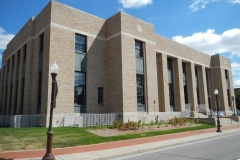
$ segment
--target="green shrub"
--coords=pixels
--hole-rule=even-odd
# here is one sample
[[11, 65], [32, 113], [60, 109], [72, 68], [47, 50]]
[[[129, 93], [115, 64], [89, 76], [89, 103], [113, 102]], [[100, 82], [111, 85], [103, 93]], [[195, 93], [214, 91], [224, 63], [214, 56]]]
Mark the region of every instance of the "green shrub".
[[173, 126], [182, 125], [180, 126], [185, 125], [186, 125], [187, 121], [187, 119], [186, 118], [176, 117], [176, 116], [168, 120], [169, 124], [172, 124]]
[[129, 121], [124, 123], [122, 122], [113, 121], [113, 128], [116, 128], [122, 131], [130, 130], [134, 130], [140, 128], [141, 124], [141, 120], [137, 121], [139, 122]]

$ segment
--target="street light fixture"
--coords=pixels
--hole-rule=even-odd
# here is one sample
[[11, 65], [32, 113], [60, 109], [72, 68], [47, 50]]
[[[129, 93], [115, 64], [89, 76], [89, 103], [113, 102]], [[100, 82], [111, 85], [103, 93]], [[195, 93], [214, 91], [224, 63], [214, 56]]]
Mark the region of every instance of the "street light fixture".
[[55, 108], [56, 102], [56, 98], [58, 90], [57, 86], [56, 77], [58, 73], [58, 67], [55, 61], [54, 63], [50, 69], [52, 79], [52, 83], [51, 100], [50, 113], [49, 122], [49, 126], [47, 134], [47, 144], [46, 153], [42, 160], [55, 160], [55, 156], [52, 153], [52, 141], [53, 135], [52, 126], [53, 112], [53, 108]]
[[215, 98], [216, 97], [217, 111], [217, 131], [215, 132], [222, 132], [220, 128], [220, 124], [219, 115], [219, 110], [218, 97], [218, 91], [216, 88], [214, 91]]
[[234, 110], [233, 116], [237, 115], [235, 113], [234, 100], [234, 96], [232, 96], [232, 102], [233, 112]]

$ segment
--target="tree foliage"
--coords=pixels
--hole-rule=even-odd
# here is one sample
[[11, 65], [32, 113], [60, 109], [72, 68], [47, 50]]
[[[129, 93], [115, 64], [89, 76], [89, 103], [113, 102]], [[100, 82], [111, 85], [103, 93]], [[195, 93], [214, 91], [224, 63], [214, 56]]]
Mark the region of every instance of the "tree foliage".
[[237, 109], [240, 110], [240, 90], [237, 90], [235, 94], [236, 106]]

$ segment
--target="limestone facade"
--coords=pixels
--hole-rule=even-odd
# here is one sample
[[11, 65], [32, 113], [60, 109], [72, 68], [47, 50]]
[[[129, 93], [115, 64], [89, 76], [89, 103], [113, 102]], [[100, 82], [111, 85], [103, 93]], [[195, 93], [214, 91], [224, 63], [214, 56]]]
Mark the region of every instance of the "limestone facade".
[[[231, 114], [231, 103], [228, 102], [228, 98], [234, 95], [231, 66], [230, 60], [220, 55], [209, 55], [185, 46], [176, 42], [156, 34], [153, 25], [122, 12], [116, 14], [106, 20], [65, 5], [52, 0], [41, 12], [38, 16], [29, 20], [8, 45], [2, 57], [2, 66], [0, 74], [0, 115], [6, 115], [29, 114], [49, 114], [51, 90], [51, 77], [49, 68], [56, 61], [59, 67], [59, 72], [57, 76], [58, 88], [58, 94], [54, 114], [63, 114], [76, 113], [74, 106], [75, 58], [75, 34], [86, 36], [86, 90], [85, 94], [86, 98], [86, 113], [119, 113], [123, 115], [123, 121], [143, 119], [150, 121], [157, 115], [161, 116], [165, 115], [169, 116], [179, 115], [185, 111], [185, 106], [190, 106], [193, 114], [199, 111], [199, 107], [204, 108], [206, 112], [209, 112], [209, 107], [216, 111], [214, 90], [218, 89], [219, 93], [218, 97], [221, 111]], [[136, 76], [136, 68], [135, 41], [138, 40], [143, 44], [143, 49], [144, 90], [144, 111], [138, 111], [138, 102]], [[103, 103], [99, 105], [98, 100], [99, 96], [98, 89], [99, 87], [103, 88]], [[172, 86], [173, 90], [169, 90], [169, 74], [172, 73]], [[174, 97], [173, 104], [173, 108], [170, 107], [170, 97]], [[183, 75], [183, 63], [185, 63], [186, 69], [186, 76]], [[172, 71], [169, 73], [168, 64], [171, 60]], [[41, 35], [43, 39], [42, 52], [40, 51]], [[184, 89], [184, 78], [186, 82], [186, 89]]]

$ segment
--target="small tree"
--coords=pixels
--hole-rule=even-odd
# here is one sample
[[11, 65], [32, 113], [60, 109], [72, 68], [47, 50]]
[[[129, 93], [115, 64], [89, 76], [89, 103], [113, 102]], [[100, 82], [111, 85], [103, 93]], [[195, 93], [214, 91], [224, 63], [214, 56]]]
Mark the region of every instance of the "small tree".
[[239, 89], [238, 90], [237, 89], [235, 93], [236, 107], [239, 111], [240, 109], [240, 89]]

